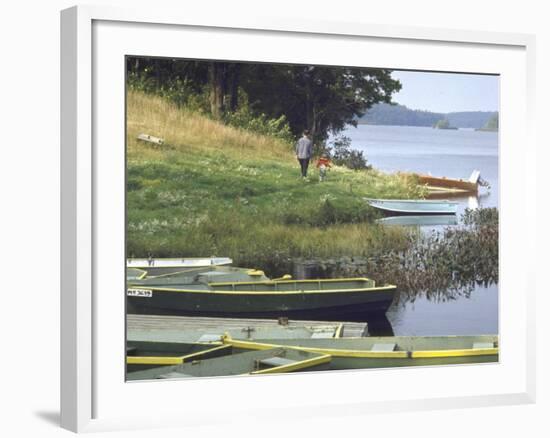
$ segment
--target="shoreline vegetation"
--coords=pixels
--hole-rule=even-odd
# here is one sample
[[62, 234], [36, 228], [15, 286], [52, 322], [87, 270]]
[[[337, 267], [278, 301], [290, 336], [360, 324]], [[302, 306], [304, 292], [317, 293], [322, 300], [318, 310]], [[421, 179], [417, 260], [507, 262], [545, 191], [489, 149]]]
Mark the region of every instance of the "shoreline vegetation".
[[[395, 227], [384, 227], [373, 223], [380, 213], [364, 202], [363, 198], [415, 198], [423, 195], [414, 176], [398, 174], [388, 175], [372, 169], [352, 170], [342, 166], [333, 166], [326, 181], [319, 183], [317, 170], [311, 165], [309, 182], [299, 178], [299, 167], [294, 155], [292, 142], [230, 126], [199, 113], [177, 106], [166, 99], [129, 88], [127, 98], [127, 252], [129, 257], [183, 257], [220, 255], [231, 257], [236, 265], [264, 269], [269, 276], [289, 272], [294, 259], [315, 257], [328, 258], [351, 255], [361, 257], [397, 250], [405, 250], [410, 241], [405, 231]], [[141, 132], [162, 137], [166, 143], [158, 146], [136, 140]]]
[[476, 129], [477, 131], [494, 132], [498, 132], [499, 128], [499, 120], [498, 115], [495, 115], [488, 120], [484, 126], [478, 129]]
[[407, 235], [409, 242], [405, 249], [396, 249], [367, 258], [355, 257], [305, 260], [300, 262], [300, 268], [322, 278], [368, 276], [382, 282], [389, 282], [399, 285], [399, 293], [395, 302], [395, 306], [402, 306], [424, 295], [429, 301], [442, 302], [454, 300], [462, 296], [470, 296], [476, 286], [487, 286], [498, 284], [499, 275], [498, 260], [499, 215], [496, 207], [472, 210], [467, 209], [460, 219], [460, 226], [445, 227], [442, 231], [433, 231], [427, 234], [411, 232]]

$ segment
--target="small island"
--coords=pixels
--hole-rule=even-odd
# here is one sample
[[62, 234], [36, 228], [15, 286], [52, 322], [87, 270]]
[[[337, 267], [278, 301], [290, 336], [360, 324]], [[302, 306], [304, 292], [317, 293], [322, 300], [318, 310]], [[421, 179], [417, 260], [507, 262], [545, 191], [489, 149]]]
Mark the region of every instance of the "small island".
[[456, 130], [459, 128], [451, 126], [449, 120], [445, 118], [446, 119], [441, 119], [434, 124], [433, 127], [433, 128], [437, 129]]
[[477, 129], [477, 131], [498, 132], [499, 128], [499, 121], [498, 114], [496, 114], [490, 118], [485, 124], [483, 127]]

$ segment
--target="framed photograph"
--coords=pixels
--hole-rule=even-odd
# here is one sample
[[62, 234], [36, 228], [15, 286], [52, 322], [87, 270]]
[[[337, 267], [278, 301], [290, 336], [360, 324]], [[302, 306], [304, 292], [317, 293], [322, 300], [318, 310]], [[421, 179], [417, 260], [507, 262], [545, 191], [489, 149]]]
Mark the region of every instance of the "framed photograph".
[[271, 19], [240, 20], [95, 7], [76, 7], [62, 11], [62, 275], [62, 407], [62, 427], [75, 431], [198, 425], [214, 416], [221, 425], [237, 415], [270, 419], [349, 415], [353, 422], [372, 412], [528, 403], [534, 401], [534, 283], [530, 256], [534, 242], [534, 142], [532, 136], [534, 81], [534, 37], [528, 35]]

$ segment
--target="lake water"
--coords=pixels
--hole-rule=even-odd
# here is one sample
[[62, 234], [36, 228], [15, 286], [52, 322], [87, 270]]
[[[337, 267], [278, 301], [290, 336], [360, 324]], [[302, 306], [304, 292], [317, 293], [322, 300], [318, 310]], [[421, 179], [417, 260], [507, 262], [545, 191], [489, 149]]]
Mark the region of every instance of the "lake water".
[[[447, 177], [467, 179], [474, 169], [480, 170], [482, 178], [490, 184], [490, 191], [482, 188], [478, 196], [452, 199], [459, 202], [459, 217], [466, 207], [499, 207], [498, 180], [498, 133], [470, 130], [440, 130], [422, 127], [384, 126], [360, 125], [356, 128], [352, 127], [342, 133], [351, 139], [353, 148], [363, 151], [369, 163], [379, 170], [386, 172], [415, 172]], [[390, 326], [372, 324], [371, 331], [386, 334], [391, 331], [396, 335], [461, 335], [498, 334], [498, 285], [486, 286], [476, 286], [472, 293], [466, 296], [460, 296], [448, 301], [433, 302], [421, 295], [413, 302], [391, 307], [386, 316]], [[443, 227], [423, 227], [424, 231], [436, 230]]]

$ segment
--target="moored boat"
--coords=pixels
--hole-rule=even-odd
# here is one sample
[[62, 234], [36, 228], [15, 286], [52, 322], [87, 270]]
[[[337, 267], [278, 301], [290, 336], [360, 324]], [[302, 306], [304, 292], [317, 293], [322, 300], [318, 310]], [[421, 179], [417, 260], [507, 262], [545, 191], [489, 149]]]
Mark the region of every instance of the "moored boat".
[[223, 344], [220, 342], [210, 343], [164, 342], [157, 342], [128, 340], [126, 358], [127, 372], [138, 371], [166, 365], [177, 365], [194, 360], [200, 360], [227, 355], [232, 353], [233, 347], [228, 344]]
[[231, 376], [236, 375], [255, 375], [328, 369], [331, 358], [331, 355], [310, 352], [292, 348], [278, 347], [277, 348], [243, 352], [229, 356], [204, 360], [196, 360], [179, 365], [158, 367], [145, 370], [127, 373], [127, 380], [174, 379], [196, 377]]
[[131, 281], [140, 280], [146, 277], [147, 275], [147, 271], [141, 269], [135, 268], [127, 268], [126, 271], [126, 276], [127, 280]]
[[474, 194], [478, 192], [478, 184], [480, 180], [480, 173], [478, 170], [474, 170], [468, 180], [442, 177], [436, 177], [429, 175], [418, 174], [418, 183], [424, 186], [430, 191], [437, 192], [443, 189], [450, 191], [456, 191], [465, 194]]
[[368, 204], [385, 212], [397, 215], [451, 215], [456, 214], [458, 207], [458, 203], [444, 200], [407, 200], [385, 199], [373, 199], [365, 198]]
[[255, 349], [260, 350], [281, 347], [294, 348], [322, 354], [328, 354], [332, 356], [331, 369], [352, 369], [455, 364], [491, 362], [498, 362], [498, 337], [491, 335], [482, 335], [478, 336], [439, 336], [417, 337], [406, 336], [327, 339], [305, 339], [297, 340], [279, 339], [249, 341], [232, 339], [229, 335], [224, 338], [224, 343], [237, 348]]
[[127, 269], [136, 269], [147, 273], [147, 276], [167, 274], [200, 268], [204, 268], [216, 266], [226, 266], [232, 264], [232, 259], [227, 257], [199, 257], [197, 258], [129, 258], [126, 263]]
[[397, 287], [393, 285], [378, 286], [371, 278], [354, 278], [311, 280], [268, 279], [261, 271], [249, 270], [245, 272], [237, 268], [219, 267], [214, 270], [195, 273], [191, 275], [182, 274], [128, 281], [127, 296], [129, 313], [151, 313], [250, 318], [273, 318], [286, 317], [296, 319], [317, 319], [327, 316], [340, 315], [344, 317], [346, 313], [384, 313], [392, 303]]

